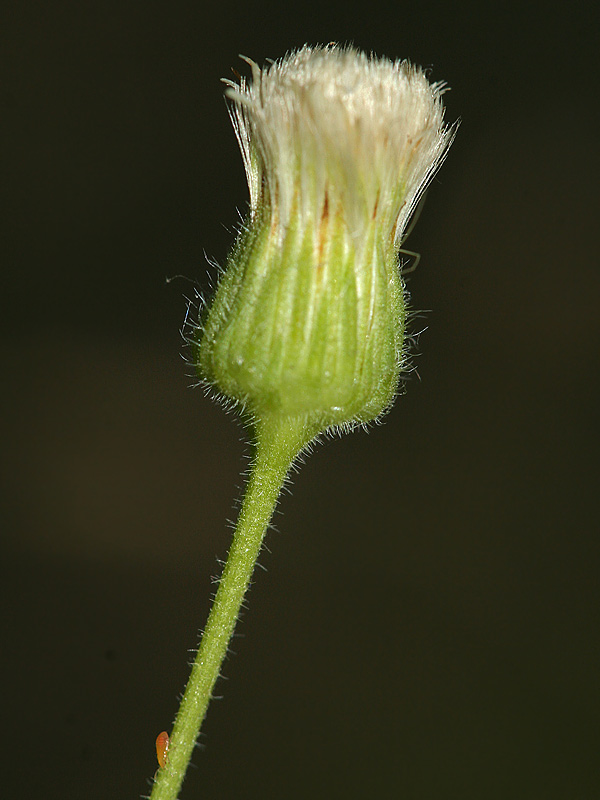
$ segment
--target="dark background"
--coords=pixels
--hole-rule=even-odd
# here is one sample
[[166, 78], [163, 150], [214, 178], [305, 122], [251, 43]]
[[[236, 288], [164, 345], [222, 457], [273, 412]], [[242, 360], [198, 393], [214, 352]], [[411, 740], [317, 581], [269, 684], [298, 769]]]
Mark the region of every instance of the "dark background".
[[187, 798], [401, 798], [405, 800], [589, 800], [600, 797], [598, 422], [599, 269], [597, 255], [597, 25], [592, 4], [322, 3], [64, 2], [3, 5], [1, 104], [2, 287], [0, 305], [2, 372], [2, 800], [138, 798], [156, 769], [154, 738], [171, 725], [199, 628], [204, 624], [218, 558], [225, 557], [248, 451], [239, 424], [191, 388], [178, 331], [195, 282], [207, 287], [205, 254], [222, 263], [248, 192], [219, 82], [244, 53], [261, 63], [305, 42], [347, 41], [389, 57], [410, 57], [453, 87], [446, 97], [449, 121], [462, 117], [461, 129], [408, 244], [423, 257], [409, 284], [414, 309], [428, 309], [415, 376], [383, 426], [320, 446], [294, 480], [293, 497], [285, 496], [244, 617], [221, 683], [182, 794]]

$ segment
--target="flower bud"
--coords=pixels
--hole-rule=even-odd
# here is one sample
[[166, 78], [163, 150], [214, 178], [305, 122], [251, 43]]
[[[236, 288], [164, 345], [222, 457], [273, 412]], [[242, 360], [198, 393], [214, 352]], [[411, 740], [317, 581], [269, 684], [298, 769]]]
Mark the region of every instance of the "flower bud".
[[233, 102], [231, 115], [243, 158], [250, 191], [250, 213], [237, 239], [214, 298], [201, 323], [196, 362], [201, 375], [256, 418], [275, 414], [303, 419], [314, 431], [372, 421], [389, 406], [396, 392], [404, 358], [405, 292], [398, 266], [398, 251], [409, 219], [423, 191], [442, 161], [453, 133], [443, 123], [442, 84], [430, 84], [422, 71], [408, 63], [377, 59], [350, 48], [308, 46], [261, 70], [252, 63], [252, 82], [228, 83], [227, 95]]

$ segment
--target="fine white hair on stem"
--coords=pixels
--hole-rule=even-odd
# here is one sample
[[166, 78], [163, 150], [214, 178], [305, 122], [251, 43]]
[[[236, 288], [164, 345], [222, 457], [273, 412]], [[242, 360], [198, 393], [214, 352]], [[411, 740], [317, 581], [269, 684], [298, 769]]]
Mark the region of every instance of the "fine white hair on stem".
[[230, 112], [244, 162], [249, 187], [251, 215], [269, 213], [274, 230], [285, 231], [292, 221], [302, 227], [312, 225], [317, 215], [341, 215], [353, 239], [364, 237], [368, 226], [374, 221], [387, 242], [398, 248], [411, 215], [423, 192], [442, 162], [456, 128], [444, 124], [443, 82], [430, 83], [422, 69], [406, 61], [394, 61], [367, 55], [353, 48], [334, 45], [311, 47], [307, 45], [262, 69], [249, 59], [253, 80], [227, 81], [226, 95], [234, 102]]

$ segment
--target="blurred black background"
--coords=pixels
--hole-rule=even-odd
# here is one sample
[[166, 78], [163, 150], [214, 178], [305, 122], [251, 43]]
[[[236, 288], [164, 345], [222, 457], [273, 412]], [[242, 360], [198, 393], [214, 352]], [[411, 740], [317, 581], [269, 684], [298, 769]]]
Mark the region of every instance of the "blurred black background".
[[593, 4], [306, 3], [70, 2], [6, 4], [1, 13], [2, 368], [2, 714], [4, 753], [1, 798], [138, 798], [156, 769], [154, 738], [171, 723], [213, 587], [209, 581], [227, 550], [248, 451], [240, 426], [191, 384], [178, 332], [195, 283], [208, 287], [206, 255], [223, 263], [248, 192], [219, 84], [244, 53], [261, 63], [305, 42], [347, 41], [389, 57], [409, 57], [449, 83], [447, 119], [463, 118], [459, 134], [407, 245], [423, 257], [409, 284], [414, 309], [427, 309], [415, 376], [383, 426], [320, 446], [294, 480], [293, 495], [284, 498], [239, 631], [206, 726], [181, 798], [401, 798], [405, 800], [591, 800], [600, 796], [598, 425], [599, 274], [597, 252], [596, 14]]

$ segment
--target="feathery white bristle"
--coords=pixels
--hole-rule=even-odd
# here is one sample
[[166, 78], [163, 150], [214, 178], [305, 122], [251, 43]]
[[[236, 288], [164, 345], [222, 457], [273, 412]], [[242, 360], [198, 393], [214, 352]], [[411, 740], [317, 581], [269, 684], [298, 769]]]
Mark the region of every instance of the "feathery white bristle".
[[307, 46], [262, 69], [251, 61], [252, 82], [228, 83], [227, 95], [234, 103], [231, 115], [245, 165], [250, 193], [251, 214], [255, 214], [269, 203], [273, 223], [285, 231], [295, 213], [301, 226], [312, 223], [325, 206], [329, 212], [342, 213], [352, 237], [361, 237], [374, 219], [384, 227], [383, 234], [398, 246], [415, 205], [441, 163], [453, 136], [453, 129], [444, 125], [443, 83], [430, 83], [421, 69], [406, 62], [368, 56], [355, 49], [331, 45], [314, 48]]

